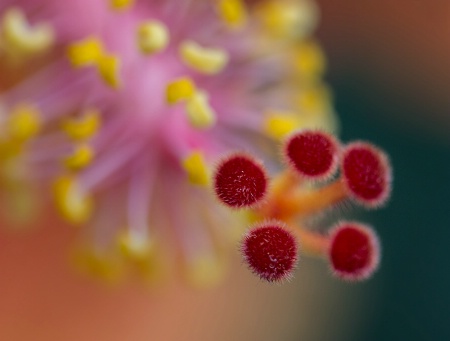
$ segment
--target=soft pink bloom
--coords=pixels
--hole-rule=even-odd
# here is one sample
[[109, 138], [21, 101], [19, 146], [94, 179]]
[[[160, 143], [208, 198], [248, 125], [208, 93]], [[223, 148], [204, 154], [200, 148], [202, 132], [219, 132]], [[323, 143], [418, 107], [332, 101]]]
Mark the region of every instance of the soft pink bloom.
[[[216, 204], [208, 186], [210, 168], [224, 152], [237, 149], [266, 156], [275, 139], [303, 126], [332, 127], [332, 111], [326, 89], [322, 82], [323, 57], [317, 45], [310, 37], [316, 21], [316, 8], [310, 1], [260, 2], [220, 1], [135, 1], [121, 9], [112, 8], [117, 1], [96, 0], [92, 1], [24, 0], [3, 2], [0, 6], [3, 26], [0, 44], [6, 77], [0, 96], [0, 117], [4, 124], [4, 159], [14, 170], [13, 178], [5, 176], [6, 183], [14, 182], [24, 195], [17, 199], [19, 207], [38, 193], [35, 204], [54, 201], [64, 217], [73, 223], [84, 225], [82, 235], [89, 243], [87, 261], [98, 273], [112, 259], [120, 258], [115, 249], [118, 237], [126, 253], [146, 257], [156, 249], [168, 260], [180, 258], [189, 266], [217, 264], [236, 231], [235, 216]], [[11, 117], [20, 117], [15, 124], [26, 131], [24, 136], [15, 136]], [[35, 48], [33, 34], [44, 35], [42, 44]], [[142, 51], [149, 43], [159, 45], [153, 51]], [[171, 93], [172, 84], [183, 88]], [[84, 119], [87, 126], [79, 127]], [[15, 194], [18, 189], [6, 190]]]

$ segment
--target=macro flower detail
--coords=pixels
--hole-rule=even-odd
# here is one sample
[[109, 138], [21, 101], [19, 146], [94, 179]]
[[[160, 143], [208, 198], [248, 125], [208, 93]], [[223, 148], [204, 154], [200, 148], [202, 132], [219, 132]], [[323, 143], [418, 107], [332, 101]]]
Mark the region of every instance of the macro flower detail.
[[[388, 162], [381, 153], [348, 153], [348, 163], [342, 163], [342, 148], [331, 133], [337, 128], [330, 92], [323, 80], [325, 61], [321, 48], [312, 36], [319, 15], [313, 0], [217, 0], [213, 1], [139, 0], [8, 0], [0, 4], [0, 149], [2, 210], [16, 222], [32, 221], [48, 207], [54, 207], [66, 222], [80, 227], [80, 245], [73, 257], [77, 267], [92, 275], [113, 281], [127, 274], [152, 281], [178, 270], [189, 283], [198, 286], [213, 284], [223, 276], [230, 253], [249, 220], [278, 221], [293, 230], [304, 252], [320, 253], [326, 249], [327, 238], [305, 228], [294, 228], [304, 217], [321, 212], [330, 206], [345, 199], [363, 199], [371, 206], [377, 206], [389, 196]], [[279, 164], [273, 156], [274, 146], [288, 140], [294, 145], [285, 154], [292, 158], [289, 169], [276, 175]], [[375, 194], [371, 183], [365, 184], [353, 173], [361, 159], [372, 160], [363, 170], [377, 173], [369, 179], [378, 181]], [[288, 278], [294, 267], [286, 266], [286, 273], [264, 276], [270, 281]], [[302, 142], [292, 137], [305, 131], [315, 137]], [[341, 163], [341, 179], [327, 183]], [[364, 184], [372, 189], [361, 194], [359, 190]], [[308, 151], [298, 153], [298, 142]], [[257, 159], [268, 162], [268, 172]]]
[[[390, 192], [391, 172], [387, 157], [377, 147], [365, 142], [354, 142], [342, 147], [336, 139], [323, 132], [305, 129], [295, 133], [286, 139], [282, 146], [287, 162], [287, 169], [274, 176], [269, 182], [267, 197], [262, 204], [250, 208], [251, 215], [257, 220], [268, 220], [277, 222], [264, 227], [253, 226], [246, 235], [241, 250], [243, 258], [251, 270], [262, 279], [270, 282], [281, 281], [292, 276], [293, 266], [286, 266], [280, 259], [297, 259], [297, 255], [289, 252], [280, 234], [290, 239], [292, 244], [299, 244], [305, 254], [327, 258], [335, 275], [340, 278], [350, 280], [363, 280], [369, 277], [377, 268], [379, 261], [379, 242], [374, 232], [369, 228], [359, 223], [341, 223], [328, 234], [316, 231], [307, 225], [308, 217], [323, 213], [346, 200], [351, 200], [355, 203], [373, 208], [367, 204], [367, 199], [373, 200], [373, 193], [386, 200]], [[236, 163], [232, 175], [225, 179], [221, 187], [233, 189], [239, 196], [241, 188], [232, 187], [246, 170], [246, 165]], [[340, 164], [342, 170], [339, 178], [323, 183], [324, 173], [327, 179]], [[355, 191], [363, 196], [363, 200], [355, 196]]]

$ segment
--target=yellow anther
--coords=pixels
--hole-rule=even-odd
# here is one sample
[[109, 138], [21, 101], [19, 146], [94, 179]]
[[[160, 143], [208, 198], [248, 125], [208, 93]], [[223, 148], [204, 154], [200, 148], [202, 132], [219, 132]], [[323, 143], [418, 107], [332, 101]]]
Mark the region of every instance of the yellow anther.
[[207, 288], [211, 287], [220, 283], [223, 278], [225, 273], [226, 267], [224, 260], [218, 259], [217, 260], [217, 256], [209, 255], [202, 256], [198, 256], [192, 260], [188, 260], [188, 263], [186, 265], [186, 270], [185, 274], [187, 282], [194, 287], [200, 289]]
[[216, 122], [216, 114], [209, 104], [207, 95], [203, 92], [196, 92], [192, 97], [187, 100], [186, 107], [186, 111], [188, 120], [192, 127], [199, 129], [207, 129], [213, 126]]
[[167, 257], [161, 257], [161, 251], [157, 242], [153, 240], [151, 241], [130, 230], [119, 235], [117, 241], [117, 245], [121, 255], [128, 263], [128, 265], [131, 265], [131, 269], [137, 273], [145, 282], [152, 283], [157, 282], [163, 278], [167, 269]]
[[32, 105], [28, 104], [19, 104], [12, 111], [8, 121], [8, 130], [9, 134], [13, 139], [21, 141], [25, 141], [31, 138], [36, 135], [39, 131], [41, 126], [41, 122], [40, 113], [38, 109]]
[[117, 56], [113, 55], [103, 55], [98, 61], [97, 65], [98, 71], [105, 83], [111, 87], [115, 89], [119, 88], [121, 86], [121, 82], [119, 73], [120, 65], [120, 60]]
[[183, 160], [182, 165], [183, 169], [186, 171], [189, 180], [192, 184], [206, 186], [209, 182], [209, 175], [208, 168], [205, 161], [203, 153], [199, 151], [195, 151], [191, 153]]
[[73, 224], [81, 224], [86, 222], [90, 219], [93, 209], [93, 200], [88, 194], [81, 191], [76, 179], [76, 178], [69, 176], [62, 176], [54, 182], [54, 193], [56, 205], [63, 217]]
[[242, 0], [219, 0], [218, 8], [218, 12], [223, 21], [231, 28], [239, 28], [245, 25], [247, 18], [247, 10], [245, 5]]
[[298, 98], [298, 104], [302, 112], [310, 113], [314, 113], [332, 110], [332, 104], [331, 106], [332, 96], [330, 90], [325, 86], [321, 85], [317, 85], [307, 89], [303, 90], [300, 94]]
[[94, 152], [92, 148], [87, 144], [84, 143], [77, 146], [76, 147], [72, 154], [64, 159], [64, 164], [68, 169], [76, 171], [84, 168], [89, 165], [92, 161], [94, 157]]
[[92, 65], [95, 65], [103, 55], [103, 46], [101, 42], [98, 38], [94, 37], [90, 37], [72, 44], [68, 47], [67, 54], [70, 61], [74, 67], [80, 67]]
[[[25, 182], [25, 177], [29, 174], [29, 170], [24, 162], [20, 157], [21, 148], [14, 150], [10, 150], [11, 153], [15, 152], [17, 154], [4, 155], [0, 155], [1, 157], [0, 178], [2, 189], [19, 183], [24, 184]], [[22, 144], [16, 143], [13, 144], [19, 146]]]
[[4, 168], [0, 171], [0, 173], [4, 173], [5, 169], [5, 165], [4, 161], [13, 159], [19, 155], [20, 155], [23, 150], [23, 144], [16, 141], [11, 140], [2, 138], [2, 140], [0, 140], [0, 160], [2, 163], [2, 167], [0, 168]]
[[297, 97], [294, 104], [302, 115], [302, 120], [304, 126], [311, 127], [316, 129], [318, 128], [335, 133], [339, 130], [339, 123], [334, 112], [332, 101], [332, 95], [329, 89], [321, 83], [307, 88], [303, 89]]
[[92, 246], [77, 247], [79, 248], [73, 253], [73, 260], [74, 264], [81, 272], [85, 274], [106, 282], [106, 283], [115, 284], [123, 277], [124, 271], [124, 263], [118, 255], [109, 250], [100, 250], [96, 249]]
[[227, 52], [221, 49], [215, 48], [207, 48], [203, 47], [196, 43], [188, 40], [183, 42], [180, 46], [179, 52], [182, 60], [185, 64], [194, 69], [200, 72], [207, 74], [216, 74], [223, 70], [227, 63], [228, 63], [229, 57]]
[[150, 21], [142, 23], [138, 28], [137, 33], [137, 41], [141, 52], [145, 54], [151, 54], [159, 52], [166, 48], [169, 42], [169, 33], [166, 26], [162, 23], [157, 21]]
[[296, 130], [301, 126], [301, 120], [292, 113], [269, 112], [266, 117], [264, 123], [264, 130], [266, 134], [275, 139], [281, 140], [287, 135]]
[[104, 53], [103, 47], [101, 41], [95, 37], [90, 37], [69, 46], [67, 53], [70, 61], [74, 67], [96, 66], [99, 74], [106, 83], [113, 88], [120, 88], [120, 75], [119, 77], [120, 60], [116, 55]]
[[326, 62], [324, 54], [321, 48], [317, 42], [311, 41], [306, 41], [296, 47], [294, 54], [294, 67], [302, 77], [321, 77], [325, 70]]
[[265, 28], [273, 35], [286, 38], [304, 36], [310, 33], [317, 23], [318, 12], [316, 6], [309, 0], [296, 1], [288, 0], [271, 0], [258, 5], [257, 14]]
[[180, 102], [178, 101], [186, 100], [192, 97], [195, 93], [195, 86], [193, 82], [190, 78], [184, 77], [171, 82], [167, 85], [166, 92], [166, 98], [168, 104], [174, 104]]
[[110, 5], [112, 9], [119, 11], [125, 10], [130, 8], [135, 2], [135, 0], [110, 0]]
[[52, 27], [46, 24], [39, 24], [34, 27], [30, 27], [24, 14], [20, 9], [12, 8], [5, 12], [2, 23], [1, 31], [2, 31], [4, 42], [9, 48], [21, 54], [29, 54], [43, 52], [52, 46], [55, 40], [55, 35]]
[[119, 250], [124, 257], [132, 261], [142, 261], [149, 257], [153, 250], [154, 246], [149, 240], [129, 231], [119, 234], [117, 241]]
[[100, 126], [101, 122], [100, 112], [95, 109], [88, 109], [83, 115], [82, 117], [76, 119], [74, 118], [67, 119], [62, 123], [62, 127], [66, 134], [71, 138], [75, 140], [83, 140], [88, 139], [96, 134]]

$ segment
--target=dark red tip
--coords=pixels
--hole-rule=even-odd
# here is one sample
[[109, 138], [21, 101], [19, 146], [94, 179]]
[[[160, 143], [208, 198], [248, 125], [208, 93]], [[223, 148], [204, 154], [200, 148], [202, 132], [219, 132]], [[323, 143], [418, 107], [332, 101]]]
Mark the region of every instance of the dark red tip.
[[215, 191], [219, 199], [227, 205], [234, 208], [249, 207], [260, 202], [266, 195], [268, 179], [263, 165], [252, 157], [242, 153], [237, 153], [223, 159], [217, 167], [214, 177], [214, 185]]
[[245, 261], [254, 274], [269, 282], [280, 282], [291, 278], [298, 259], [298, 248], [296, 239], [294, 235], [284, 227], [282, 223], [276, 222], [269, 222], [253, 228], [248, 231], [243, 240], [241, 250]]
[[330, 233], [330, 239], [329, 258], [334, 274], [338, 277], [347, 280], [356, 281], [366, 279], [371, 276], [378, 266], [380, 255], [378, 238], [370, 227], [354, 222], [343, 222], [333, 229]]
[[297, 133], [290, 137], [286, 142], [284, 148], [285, 158], [294, 170], [304, 177], [314, 180], [323, 180], [332, 175], [336, 171], [338, 163], [338, 143], [333, 136], [324, 132], [318, 131], [305, 130]]
[[381, 151], [371, 144], [362, 142], [355, 142], [347, 146], [343, 151], [342, 164], [342, 169], [343, 179], [346, 186], [352, 197], [358, 202], [370, 208], [379, 206], [385, 203], [389, 197], [391, 188], [391, 168], [387, 156]]

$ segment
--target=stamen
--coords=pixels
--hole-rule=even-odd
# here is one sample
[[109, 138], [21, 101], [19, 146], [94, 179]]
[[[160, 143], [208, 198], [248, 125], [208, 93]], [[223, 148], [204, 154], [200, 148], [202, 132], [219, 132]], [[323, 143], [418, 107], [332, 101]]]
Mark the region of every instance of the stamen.
[[264, 122], [264, 130], [266, 134], [273, 138], [277, 140], [281, 140], [288, 135], [299, 128], [301, 125], [301, 120], [293, 113], [282, 113], [271, 111], [266, 114]]
[[108, 85], [116, 89], [120, 87], [120, 79], [119, 75], [120, 61], [119, 57], [115, 55], [105, 53], [101, 41], [95, 37], [90, 37], [70, 45], [67, 51], [68, 58], [74, 67], [96, 66], [99, 74], [106, 83]]
[[110, 7], [114, 10], [121, 11], [126, 10], [130, 8], [134, 5], [135, 1], [136, 0], [110, 0]]
[[[13, 159], [20, 154], [23, 150], [23, 144], [12, 140], [3, 140], [3, 138], [0, 138], [0, 160], [3, 161]], [[5, 175], [5, 173], [10, 173], [5, 171], [6, 166], [1, 168], [5, 168], [2, 171], [3, 175]]]
[[313, 41], [305, 41], [298, 45], [295, 49], [293, 56], [293, 61], [295, 69], [299, 74], [302, 78], [313, 79], [317, 79], [323, 76], [326, 66], [326, 62], [324, 54], [321, 48], [317, 42]]
[[185, 64], [200, 72], [207, 74], [216, 74], [222, 71], [225, 67], [228, 62], [229, 58], [227, 52], [222, 49], [214, 48], [206, 48], [201, 46], [195, 42], [187, 40], [183, 42], [180, 47], [180, 52], [181, 58]]
[[82, 143], [77, 146], [72, 154], [64, 159], [64, 165], [70, 170], [77, 171], [82, 169], [89, 165], [92, 161], [94, 157], [94, 152], [92, 148], [87, 143]]
[[330, 90], [326, 86], [319, 84], [320, 85], [315, 85], [309, 88], [304, 89], [301, 94], [297, 97], [297, 104], [302, 112], [306, 113], [306, 115], [310, 114], [317, 115], [324, 112], [329, 112], [333, 110], [331, 102], [332, 100], [332, 95]]
[[97, 62], [97, 68], [99, 73], [106, 84], [115, 89], [118, 89], [121, 85], [121, 80], [119, 75], [120, 61], [119, 57], [115, 55], [107, 54], [109, 55], [104, 55], [100, 57], [100, 58]]
[[183, 160], [182, 165], [188, 176], [190, 183], [197, 185], [206, 186], [209, 182], [209, 174], [207, 166], [202, 151], [195, 151], [190, 154]]
[[62, 176], [55, 181], [54, 186], [54, 194], [57, 207], [64, 218], [68, 221], [75, 224], [81, 224], [86, 222], [90, 219], [93, 209], [93, 200], [88, 194], [81, 191], [76, 178], [69, 176]]
[[89, 37], [85, 39], [72, 44], [68, 46], [67, 55], [69, 60], [74, 67], [80, 67], [89, 66], [97, 64], [100, 59], [103, 55], [103, 46], [100, 40], [96, 37]]
[[138, 27], [137, 34], [137, 40], [140, 51], [144, 54], [152, 54], [160, 52], [166, 48], [169, 43], [169, 33], [167, 27], [162, 23], [158, 21], [149, 21], [144, 23], [143, 23]]
[[129, 230], [119, 235], [117, 239], [117, 246], [121, 254], [131, 267], [141, 278], [147, 282], [156, 282], [164, 276], [168, 266], [167, 261], [163, 256], [162, 258], [160, 247], [154, 240], [150, 241], [145, 237], [136, 233], [132, 230]]
[[24, 14], [19, 8], [12, 8], [5, 12], [2, 23], [2, 29], [3, 37], [7, 45], [13, 50], [25, 55], [37, 53], [45, 51], [53, 45], [55, 40], [55, 36], [53, 28], [46, 24], [39, 24], [34, 27], [30, 27]]
[[100, 126], [101, 122], [100, 112], [96, 108], [91, 108], [86, 110], [82, 116], [78, 118], [72, 118], [64, 120], [62, 124], [62, 128], [68, 136], [74, 140], [85, 140], [90, 138], [96, 134]]
[[117, 240], [119, 249], [124, 256], [128, 259], [134, 261], [140, 261], [144, 260], [149, 257], [154, 250], [154, 245], [149, 240], [144, 237], [137, 234], [129, 230], [119, 235]]
[[186, 100], [192, 97], [196, 92], [194, 83], [191, 79], [187, 77], [183, 77], [173, 81], [168, 84], [166, 90], [166, 99], [168, 104], [175, 104], [182, 100]]
[[124, 269], [124, 264], [118, 255], [109, 250], [100, 250], [93, 246], [84, 245], [83, 247], [78, 247], [74, 254], [73, 259], [74, 264], [79, 270], [87, 275], [109, 283], [116, 283], [123, 277]]
[[194, 128], [199, 129], [207, 129], [213, 126], [216, 122], [216, 114], [210, 106], [208, 102], [208, 98], [205, 92], [198, 91], [190, 98], [189, 98], [186, 104], [186, 109], [187, 115], [189, 122]]
[[30, 104], [23, 103], [16, 106], [11, 113], [8, 122], [8, 132], [13, 139], [19, 141], [24, 141], [28, 140], [36, 135], [39, 131], [41, 127], [41, 114], [39, 110], [34, 106]]
[[318, 14], [315, 5], [310, 1], [302, 1], [298, 2], [294, 1], [270, 0], [272, 1], [267, 1], [258, 6], [257, 13], [261, 22], [270, 34], [280, 38], [290, 38], [308, 35], [316, 25]]
[[153, 246], [155, 244], [152, 244], [150, 252], [148, 253], [146, 257], [139, 259], [133, 259], [131, 264], [133, 268], [142, 279], [146, 282], [150, 284], [158, 283], [168, 276], [168, 272], [170, 272], [171, 265], [170, 262], [169, 257], [165, 256], [158, 246], [159, 245]]
[[245, 5], [242, 0], [220, 0], [217, 10], [222, 20], [231, 28], [240, 28], [244, 26], [247, 21], [247, 10]]

